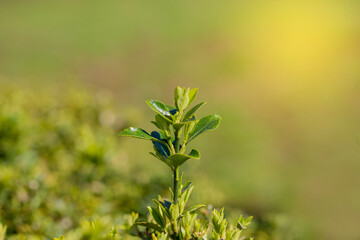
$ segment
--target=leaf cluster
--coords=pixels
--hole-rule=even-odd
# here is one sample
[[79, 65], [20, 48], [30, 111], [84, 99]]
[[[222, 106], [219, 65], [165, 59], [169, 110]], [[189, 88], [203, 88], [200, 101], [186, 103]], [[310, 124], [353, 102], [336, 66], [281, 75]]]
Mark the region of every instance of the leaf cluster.
[[150, 108], [156, 113], [155, 120], [151, 122], [159, 129], [150, 133], [138, 127], [130, 127], [123, 130], [120, 134], [120, 136], [127, 136], [152, 141], [154, 150], [155, 151], [150, 154], [164, 163], [172, 169], [180, 166], [190, 159], [200, 159], [200, 152], [194, 148], [188, 153], [186, 153], [186, 147], [191, 141], [200, 135], [210, 130], [216, 129], [219, 125], [221, 117], [216, 114], [209, 115], [198, 119], [195, 115], [197, 112], [206, 102], [199, 103], [188, 110], [186, 110], [192, 103], [197, 95], [198, 89], [195, 89], [176, 87], [174, 95], [174, 106], [165, 104], [156, 100], [150, 100], [146, 101]]
[[213, 210], [211, 217], [201, 214], [200, 209], [206, 206], [202, 204], [198, 204], [186, 209], [186, 205], [194, 187], [191, 182], [182, 185], [182, 174], [179, 179], [179, 171], [180, 166], [190, 159], [200, 159], [200, 154], [198, 150], [193, 149], [188, 153], [186, 153], [186, 147], [191, 141], [200, 135], [210, 130], [216, 129], [219, 125], [221, 117], [215, 114], [203, 117], [199, 119], [195, 116], [197, 112], [206, 102], [202, 102], [187, 110], [186, 110], [194, 100], [197, 94], [198, 89], [176, 87], [174, 95], [174, 106], [168, 105], [156, 100], [148, 100], [147, 103], [152, 110], [156, 112], [155, 119], [152, 123], [159, 129], [150, 133], [140, 128], [134, 127], [128, 128], [122, 131], [119, 135], [149, 140], [153, 143], [154, 152], [151, 154], [172, 169], [174, 178], [174, 186], [171, 190], [171, 200], [163, 199], [159, 196], [159, 199], [154, 200], [156, 206], [149, 206], [148, 209], [151, 217], [149, 221], [139, 221], [136, 214], [132, 222], [134, 223], [127, 226], [128, 232], [143, 239], [176, 240], [193, 240], [217, 239], [236, 240], [240, 239], [241, 231], [246, 228], [251, 221], [251, 217], [244, 219], [241, 216], [236, 226], [228, 225], [227, 221], [224, 216], [224, 210]]
[[151, 217], [149, 221], [142, 221], [138, 220], [138, 215], [134, 214], [130, 224], [123, 228], [129, 233], [142, 239], [181, 240], [198, 240], [217, 239], [236, 240], [243, 239], [241, 235], [242, 231], [251, 223], [252, 216], [244, 219], [241, 215], [236, 225], [229, 225], [224, 216], [224, 209], [217, 211], [215, 208], [210, 215], [206, 205], [199, 204], [186, 208], [185, 206], [194, 187], [190, 182], [184, 185], [181, 185], [181, 193], [179, 203], [175, 204], [169, 200], [163, 199], [159, 196], [159, 199], [154, 199], [155, 205], [148, 208]]

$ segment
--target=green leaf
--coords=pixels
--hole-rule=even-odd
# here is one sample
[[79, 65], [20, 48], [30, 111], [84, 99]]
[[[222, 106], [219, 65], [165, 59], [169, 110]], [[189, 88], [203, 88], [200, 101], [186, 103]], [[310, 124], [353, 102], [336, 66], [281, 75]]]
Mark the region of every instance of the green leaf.
[[185, 206], [194, 188], [193, 186], [189, 187], [188, 189], [181, 193], [180, 199], [179, 202], [180, 212], [183, 212]]
[[207, 131], [216, 129], [219, 126], [221, 118], [219, 115], [215, 114], [201, 118], [197, 123], [194, 129], [189, 135], [187, 143], [189, 142], [201, 134]]
[[169, 159], [174, 167], [176, 167], [181, 165], [189, 159], [191, 158], [194, 159], [198, 159], [200, 158], [200, 154], [198, 150], [193, 149], [190, 153], [189, 155], [182, 154], [178, 153], [176, 154], [170, 155]]
[[144, 130], [140, 128], [132, 127], [128, 127], [130, 128], [127, 128], [120, 133], [120, 136], [126, 136], [131, 137], [148, 140], [156, 141], [159, 140], [153, 137], [148, 133]]
[[136, 222], [135, 225], [145, 226], [145, 227], [153, 229], [159, 232], [164, 232], [164, 230], [158, 225], [153, 223], [145, 222]]
[[161, 115], [157, 114], [155, 117], [156, 122], [156, 126], [160, 129], [165, 131], [169, 131], [169, 122], [162, 117]]
[[188, 106], [189, 105], [193, 102], [196, 97], [198, 90], [198, 88], [195, 88], [190, 90], [188, 96], [189, 94], [189, 102]]
[[192, 108], [184, 115], [183, 120], [183, 121], [187, 121], [187, 120], [191, 119], [191, 118], [202, 106], [206, 104], [206, 102], [202, 102], [196, 105]]
[[196, 205], [195, 205], [186, 210], [185, 212], [192, 212], [204, 207], [206, 207], [206, 205], [202, 204], [198, 204]]
[[156, 152], [162, 155], [167, 158], [170, 154], [170, 148], [168, 144], [167, 145], [165, 137], [166, 138], [165, 134], [161, 132], [161, 129], [160, 132], [154, 131], [151, 134], [151, 136], [157, 139], [157, 141], [152, 141], [155, 148], [154, 148]]
[[162, 209], [162, 210], [166, 215], [170, 221], [171, 217], [170, 214], [169, 209], [171, 205], [171, 202], [169, 206], [167, 203], [168, 202], [161, 202], [155, 199], [152, 200]]
[[151, 109], [159, 114], [166, 120], [170, 122], [172, 122], [171, 117], [171, 115], [167, 106], [161, 102], [156, 100], [147, 100], [146, 102], [150, 107]]
[[185, 126], [184, 132], [185, 138], [185, 140], [188, 139], [189, 134], [193, 131], [198, 121], [194, 116], [195, 120], [195, 121], [188, 122]]
[[238, 223], [237, 228], [241, 230], [244, 229], [246, 229], [251, 223], [251, 221], [253, 217], [251, 216], [250, 216], [247, 218], [246, 219], [241, 215], [238, 221]]
[[158, 224], [163, 228], [164, 228], [166, 224], [166, 220], [165, 220], [161, 209], [159, 205], [157, 208], [153, 208], [148, 206], [147, 209], [148, 207], [149, 212], [153, 218], [156, 222]]
[[193, 182], [189, 181], [184, 185], [182, 185], [181, 189], [181, 193], [185, 192], [191, 185], [192, 187], [192, 183]]
[[175, 95], [175, 104], [177, 108], [181, 113], [189, 104], [189, 93], [190, 89], [188, 88], [189, 89], [178, 87], [176, 87], [174, 95]]
[[177, 204], [172, 204], [170, 207], [169, 211], [171, 216], [171, 220], [177, 220], [180, 214], [179, 205]]
[[184, 89], [178, 86], [175, 88], [174, 95], [174, 102], [177, 109], [180, 109], [178, 105], [179, 98], [182, 97]]

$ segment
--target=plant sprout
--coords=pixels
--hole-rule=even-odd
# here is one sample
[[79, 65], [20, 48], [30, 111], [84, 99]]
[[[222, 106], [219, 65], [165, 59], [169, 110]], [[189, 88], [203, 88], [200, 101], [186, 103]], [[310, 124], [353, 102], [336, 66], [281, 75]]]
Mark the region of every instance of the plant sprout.
[[142, 239], [157, 239], [161, 240], [170, 239], [174, 240], [207, 239], [215, 239], [238, 240], [243, 229], [246, 229], [251, 222], [252, 217], [244, 218], [241, 215], [235, 227], [228, 224], [224, 216], [224, 208], [219, 211], [214, 209], [210, 220], [196, 212], [206, 206], [202, 204], [195, 205], [186, 209], [185, 206], [193, 190], [192, 181], [182, 185], [182, 174], [180, 174], [180, 166], [190, 159], [200, 159], [200, 152], [194, 148], [188, 152], [186, 148], [191, 141], [200, 135], [208, 131], [216, 129], [220, 123], [221, 117], [216, 114], [209, 115], [198, 119], [195, 115], [197, 112], [206, 102], [199, 103], [187, 110], [195, 99], [198, 89], [176, 87], [174, 95], [174, 106], [168, 105], [156, 100], [150, 100], [146, 101], [150, 108], [156, 113], [155, 120], [151, 122], [159, 129], [150, 133], [140, 128], [132, 127], [123, 130], [119, 136], [127, 136], [151, 141], [154, 149], [150, 154], [164, 163], [171, 169], [173, 176], [173, 186], [171, 190], [171, 200], [162, 199], [154, 200], [156, 207], [148, 207], [149, 212], [152, 217], [152, 221], [138, 221], [138, 214], [132, 214], [128, 222], [127, 227], [130, 233], [138, 236]]

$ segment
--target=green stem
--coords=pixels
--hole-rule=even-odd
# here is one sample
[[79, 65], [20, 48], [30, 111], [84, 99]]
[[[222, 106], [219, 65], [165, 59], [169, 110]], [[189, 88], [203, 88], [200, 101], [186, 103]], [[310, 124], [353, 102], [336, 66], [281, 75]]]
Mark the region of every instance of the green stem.
[[179, 175], [179, 167], [177, 167], [173, 169], [174, 183], [174, 189], [173, 187], [174, 193], [174, 197], [173, 201], [175, 205], [176, 204], [178, 203], [179, 193], [180, 182]]
[[[174, 184], [174, 204], [176, 204], [178, 203], [179, 191], [180, 184], [179, 177], [179, 166], [173, 168]], [[180, 149], [180, 137], [181, 131], [175, 131], [175, 153], [179, 153]]]
[[178, 153], [179, 153], [180, 149], [180, 137], [179, 135], [180, 131], [177, 131], [175, 134], [175, 152]]

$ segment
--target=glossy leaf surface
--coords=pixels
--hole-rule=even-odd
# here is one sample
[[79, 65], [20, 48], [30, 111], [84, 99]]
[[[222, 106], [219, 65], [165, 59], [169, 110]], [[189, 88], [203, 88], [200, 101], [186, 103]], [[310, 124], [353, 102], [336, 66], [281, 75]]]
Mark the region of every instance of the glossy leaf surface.
[[171, 115], [167, 106], [161, 102], [156, 100], [147, 100], [146, 102], [150, 107], [152, 110], [156, 112], [162, 116], [167, 120], [170, 121], [171, 119]]
[[219, 126], [221, 118], [219, 115], [215, 114], [201, 118], [199, 121], [196, 125], [194, 129], [189, 135], [188, 141], [186, 142], [189, 142], [201, 134], [207, 131], [216, 129]]
[[125, 129], [120, 133], [120, 136], [126, 136], [131, 137], [148, 140], [158, 140], [152, 136], [144, 130], [140, 128], [132, 127], [130, 127]]

